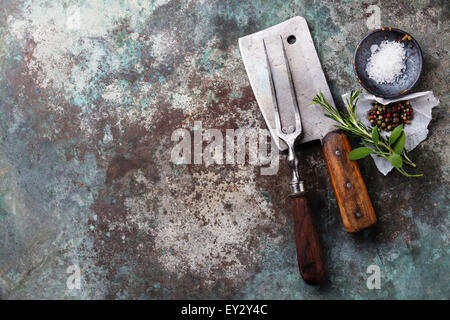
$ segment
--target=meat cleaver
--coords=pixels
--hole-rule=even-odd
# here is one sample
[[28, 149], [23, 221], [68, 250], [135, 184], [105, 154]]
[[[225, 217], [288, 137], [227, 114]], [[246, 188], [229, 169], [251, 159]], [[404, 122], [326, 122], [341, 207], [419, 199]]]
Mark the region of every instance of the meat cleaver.
[[[300, 110], [302, 135], [296, 143], [304, 143], [316, 140], [321, 140], [324, 157], [346, 232], [354, 232], [367, 228], [376, 222], [376, 216], [358, 166], [356, 162], [348, 159], [348, 153], [352, 150], [345, 134], [335, 128], [335, 121], [325, 116], [322, 108], [316, 105], [310, 105], [317, 93], [321, 90], [328, 102], [334, 106], [334, 103], [308, 28], [306, 20], [302, 17], [298, 16], [277, 25], [253, 34], [248, 35], [239, 39], [239, 46], [247, 74], [256, 99], [274, 141], [280, 151], [286, 151], [289, 147], [284, 141], [279, 139], [274, 110], [274, 91], [279, 105], [279, 114], [283, 128], [295, 128], [295, 105]], [[296, 228], [297, 245], [299, 238], [306, 236], [298, 233]], [[294, 98], [289, 92], [289, 88], [293, 86], [294, 90]], [[287, 71], [285, 59], [289, 66], [289, 76], [285, 75]], [[300, 250], [297, 246], [300, 267]], [[296, 214], [294, 209], [294, 222]]]

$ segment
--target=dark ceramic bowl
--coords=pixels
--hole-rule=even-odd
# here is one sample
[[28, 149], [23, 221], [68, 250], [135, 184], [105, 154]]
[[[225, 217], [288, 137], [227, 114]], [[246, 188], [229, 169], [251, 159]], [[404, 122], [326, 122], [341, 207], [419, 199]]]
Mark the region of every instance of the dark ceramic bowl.
[[355, 74], [359, 83], [369, 92], [377, 96], [385, 98], [396, 98], [409, 92], [414, 86], [418, 80], [422, 69], [422, 52], [420, 47], [414, 38], [402, 41], [406, 52], [406, 68], [402, 75], [399, 76], [395, 82], [387, 84], [385, 83], [379, 84], [368, 76], [366, 66], [371, 55], [371, 46], [375, 44], [379, 45], [383, 40], [396, 41], [403, 38], [407, 33], [401, 30], [393, 28], [382, 28], [373, 31], [363, 38], [355, 50], [353, 64]]

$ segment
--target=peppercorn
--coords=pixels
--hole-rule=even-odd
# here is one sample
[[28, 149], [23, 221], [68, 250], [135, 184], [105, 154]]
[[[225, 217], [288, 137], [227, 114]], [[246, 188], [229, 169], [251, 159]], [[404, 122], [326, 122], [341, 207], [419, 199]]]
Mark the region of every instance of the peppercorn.
[[398, 125], [403, 124], [410, 124], [413, 117], [413, 110], [410, 105], [409, 101], [401, 101], [397, 102], [384, 105], [380, 104], [377, 102], [372, 102], [372, 109], [368, 113], [368, 120], [372, 126], [377, 126], [379, 131], [381, 130], [390, 131], [397, 127]]

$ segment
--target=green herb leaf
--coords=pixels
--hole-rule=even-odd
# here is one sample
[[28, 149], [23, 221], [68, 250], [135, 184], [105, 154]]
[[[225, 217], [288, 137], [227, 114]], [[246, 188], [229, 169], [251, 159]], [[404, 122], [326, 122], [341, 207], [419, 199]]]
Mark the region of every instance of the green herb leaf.
[[353, 150], [348, 154], [348, 158], [351, 160], [357, 160], [365, 157], [373, 152], [373, 149], [366, 147], [361, 147]]
[[396, 168], [398, 168], [402, 167], [403, 162], [401, 157], [400, 155], [395, 153], [395, 154], [390, 155], [388, 158], [389, 162]]
[[390, 146], [395, 143], [400, 136], [401, 134], [403, 129], [403, 125], [398, 125], [393, 131], [389, 137], [389, 146]]
[[401, 155], [404, 148], [405, 142], [406, 137], [404, 131], [402, 131], [400, 136], [393, 146], [393, 149], [395, 153]]
[[[370, 154], [374, 154], [378, 156], [389, 160], [395, 167], [398, 172], [407, 177], [413, 177], [422, 176], [419, 174], [408, 174], [401, 165], [406, 164], [415, 168], [417, 166], [408, 158], [404, 144], [405, 135], [403, 131], [403, 125], [397, 126], [387, 140], [381, 136], [376, 128], [370, 129], [363, 124], [358, 118], [356, 114], [359, 91], [352, 91], [346, 101], [347, 113], [341, 112], [333, 106], [329, 104], [320, 89], [319, 92], [313, 99], [313, 103], [323, 108], [328, 117], [336, 121], [335, 127], [343, 130], [349, 135], [361, 138], [363, 143], [368, 146], [356, 149], [351, 152], [348, 157], [352, 160], [360, 159]], [[367, 147], [375, 147], [372, 149]]]
[[379, 133], [377, 127], [378, 126], [374, 126], [374, 127], [372, 131], [372, 135], [371, 133], [373, 142], [375, 145], [378, 145], [379, 139]]

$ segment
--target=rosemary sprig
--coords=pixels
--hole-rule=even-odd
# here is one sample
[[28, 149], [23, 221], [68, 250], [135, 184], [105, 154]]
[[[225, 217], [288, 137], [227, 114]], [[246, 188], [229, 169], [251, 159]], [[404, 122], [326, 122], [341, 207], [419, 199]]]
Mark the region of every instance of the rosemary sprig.
[[416, 166], [408, 157], [404, 147], [405, 141], [405, 134], [403, 130], [403, 125], [397, 126], [386, 140], [381, 134], [380, 136], [376, 126], [371, 130], [366, 127], [356, 116], [356, 107], [360, 91], [352, 91], [346, 102], [347, 106], [348, 115], [342, 113], [336, 108], [328, 103], [320, 90], [311, 104], [319, 104], [327, 113], [324, 115], [337, 122], [336, 127], [339, 128], [353, 136], [361, 138], [362, 142], [366, 146], [357, 148], [351, 151], [348, 156], [350, 160], [357, 160], [365, 157], [370, 154], [374, 154], [388, 160], [398, 172], [407, 177], [419, 177], [423, 174], [408, 174], [403, 168], [404, 163], [415, 168]]

